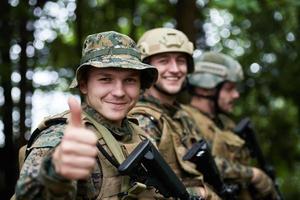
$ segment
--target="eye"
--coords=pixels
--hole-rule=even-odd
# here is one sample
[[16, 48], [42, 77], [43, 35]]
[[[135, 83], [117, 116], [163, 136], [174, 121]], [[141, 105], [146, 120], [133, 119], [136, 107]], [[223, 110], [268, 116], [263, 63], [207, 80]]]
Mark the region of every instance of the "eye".
[[102, 77], [98, 79], [98, 81], [103, 82], [109, 82], [113, 79], [112, 78], [106, 77]]
[[164, 58], [161, 59], [160, 60], [159, 58], [158, 63], [163, 64], [167, 64], [168, 63], [168, 59]]
[[139, 80], [136, 78], [128, 78], [124, 81], [127, 83], [135, 83]]
[[186, 64], [187, 62], [185, 58], [183, 57], [181, 57], [177, 59], [177, 63], [182, 64]]

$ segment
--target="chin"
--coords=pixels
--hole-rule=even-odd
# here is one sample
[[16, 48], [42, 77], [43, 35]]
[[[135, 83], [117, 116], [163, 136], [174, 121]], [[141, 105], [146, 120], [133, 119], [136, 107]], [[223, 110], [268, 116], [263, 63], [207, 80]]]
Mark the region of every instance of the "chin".
[[231, 111], [227, 108], [222, 108], [221, 106], [220, 110], [222, 113], [229, 114]]
[[115, 113], [112, 115], [113, 114], [104, 115], [105, 118], [110, 121], [118, 121], [122, 120], [127, 116], [119, 112], [115, 111], [111, 111], [107, 113]]
[[106, 119], [112, 122], [121, 121], [126, 117], [122, 116], [109, 116], [107, 117], [106, 118]]
[[167, 93], [173, 94], [177, 94], [180, 90], [182, 88], [178, 87], [170, 87], [165, 89], [169, 92]]
[[232, 113], [233, 109], [226, 109], [224, 112], [229, 114]]

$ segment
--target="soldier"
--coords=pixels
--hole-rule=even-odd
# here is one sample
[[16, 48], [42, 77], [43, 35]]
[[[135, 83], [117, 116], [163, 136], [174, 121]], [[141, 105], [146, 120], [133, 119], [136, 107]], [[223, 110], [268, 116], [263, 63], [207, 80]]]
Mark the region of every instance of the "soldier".
[[193, 143], [199, 140], [198, 131], [194, 123], [185, 112], [181, 109], [181, 105], [176, 101], [177, 95], [185, 82], [187, 73], [191, 73], [194, 69], [192, 56], [193, 52], [193, 45], [188, 39], [186, 35], [180, 31], [170, 28], [157, 28], [145, 32], [138, 42], [138, 46], [141, 50], [143, 62], [155, 66], [159, 72], [158, 80], [153, 86], [142, 95], [138, 103], [130, 113], [130, 115], [138, 119], [139, 124], [152, 139], [157, 146], [160, 152], [175, 172], [183, 181], [188, 188], [189, 192], [195, 195], [201, 196], [207, 199], [220, 199], [202, 182], [202, 174], [197, 171], [193, 165], [187, 161], [183, 161], [182, 158]]
[[[248, 186], [251, 185], [256, 189], [258, 198], [265, 197], [271, 193], [275, 200], [275, 195], [274, 188], [271, 179], [261, 170], [255, 167], [249, 165], [249, 153], [245, 146], [245, 141], [233, 133], [231, 128], [236, 125], [230, 120], [225, 118], [225, 115], [219, 116], [220, 110], [227, 113], [232, 111], [234, 103], [239, 97], [239, 93], [236, 88], [236, 84], [243, 79], [243, 74], [242, 69], [239, 63], [228, 56], [220, 53], [212, 52], [204, 52], [199, 58], [195, 58], [195, 72], [188, 77], [189, 91], [191, 98], [190, 106], [184, 106], [185, 110], [193, 117], [200, 129], [203, 136], [209, 143], [212, 148], [212, 152], [216, 159], [217, 165], [226, 181], [237, 183], [243, 188], [239, 195], [239, 199], [253, 199], [247, 191]], [[226, 121], [226, 125], [222, 123]]]
[[[34, 140], [29, 142], [27, 150], [28, 155], [23, 165], [16, 188], [16, 199], [119, 199], [134, 195], [138, 197], [142, 196], [135, 190], [129, 192], [128, 177], [119, 175], [116, 165], [121, 163], [125, 158], [140, 141], [143, 131], [126, 117], [128, 112], [135, 104], [138, 99], [140, 91], [150, 87], [157, 78], [157, 69], [140, 61], [140, 54], [133, 40], [127, 36], [116, 32], [111, 31], [91, 35], [87, 37], [84, 43], [81, 62], [76, 72], [76, 76], [70, 87], [79, 89], [85, 100], [81, 106], [73, 97], [68, 100], [70, 110], [45, 120], [33, 134]], [[142, 188], [136, 188], [143, 193]]]

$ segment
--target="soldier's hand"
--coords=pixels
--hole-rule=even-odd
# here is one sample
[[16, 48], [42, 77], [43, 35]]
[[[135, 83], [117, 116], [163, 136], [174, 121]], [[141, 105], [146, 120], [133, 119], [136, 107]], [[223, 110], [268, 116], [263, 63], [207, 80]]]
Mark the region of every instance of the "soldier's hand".
[[272, 194], [275, 192], [274, 188], [273, 183], [269, 176], [268, 176], [260, 169], [253, 167], [253, 175], [251, 181], [252, 185], [256, 188], [255, 189], [261, 194], [259, 195], [263, 197], [270, 194]]
[[204, 189], [204, 193], [202, 190], [202, 195], [200, 195], [204, 198], [202, 199], [209, 200], [221, 200], [221, 199], [213, 190], [208, 184], [204, 184], [203, 191]]
[[64, 131], [64, 135], [59, 146], [55, 150], [53, 154], [53, 161], [56, 172], [60, 175], [66, 178], [71, 180], [75, 180], [87, 178], [93, 169], [96, 163], [97, 147], [96, 148], [97, 139], [96, 135], [91, 131], [85, 128], [82, 123], [81, 116], [81, 109], [80, 105], [75, 98], [69, 98], [68, 102], [70, 109], [70, 116], [69, 123]]

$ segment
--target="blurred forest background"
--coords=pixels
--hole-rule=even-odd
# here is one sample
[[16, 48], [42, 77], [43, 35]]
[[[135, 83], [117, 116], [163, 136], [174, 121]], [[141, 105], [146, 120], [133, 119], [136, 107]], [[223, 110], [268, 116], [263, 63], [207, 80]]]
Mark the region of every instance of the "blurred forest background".
[[[267, 160], [275, 166], [279, 185], [286, 199], [297, 199], [300, 195], [300, 134], [299, 130], [300, 92], [299, 85], [300, 75], [300, 60], [298, 56], [300, 49], [299, 37], [300, 5], [300, 0], [76, 0], [58, 0], [54, 1], [40, 0], [0, 0], [0, 7], [0, 157], [0, 199], [8, 199], [13, 192], [18, 173], [17, 156], [18, 148], [26, 143], [31, 131], [32, 121], [32, 97], [36, 92], [68, 91], [68, 85], [80, 60], [82, 40], [89, 34], [103, 31], [114, 30], [127, 34], [137, 40], [145, 30], [160, 26], [174, 27], [185, 32], [198, 50], [194, 53], [199, 54], [204, 50], [214, 50], [229, 54], [239, 60], [243, 67], [246, 78], [242, 87], [242, 97], [235, 112], [238, 120], [242, 116], [250, 116], [254, 122], [258, 137]], [[37, 81], [35, 77], [44, 72], [49, 81]]]

